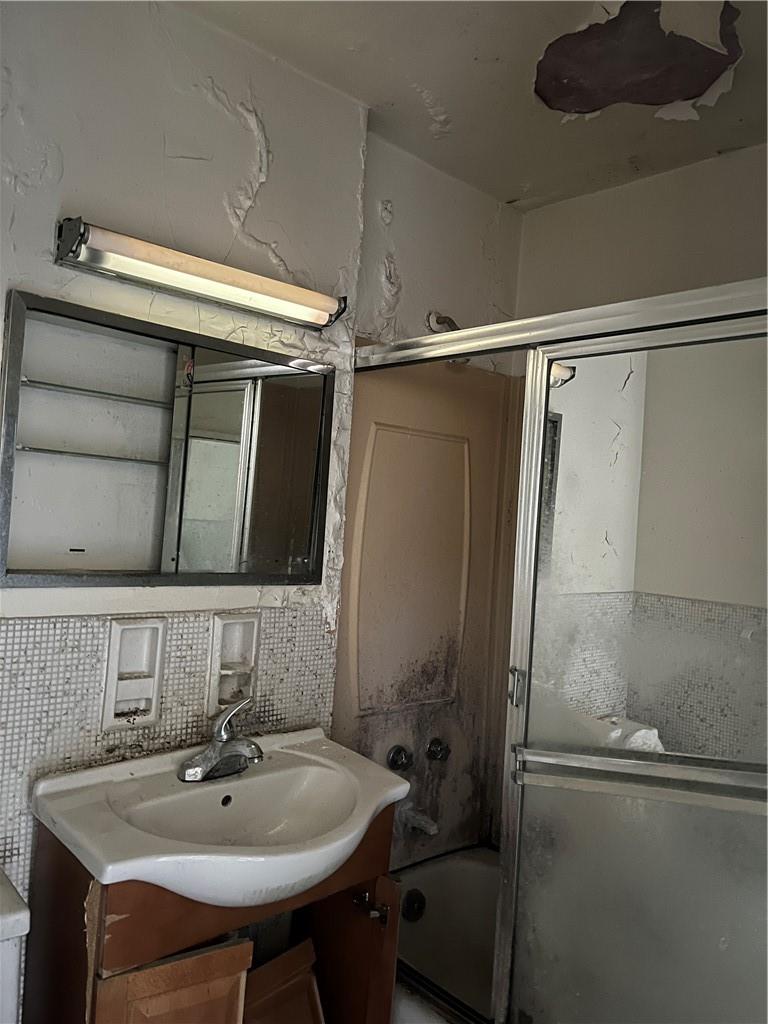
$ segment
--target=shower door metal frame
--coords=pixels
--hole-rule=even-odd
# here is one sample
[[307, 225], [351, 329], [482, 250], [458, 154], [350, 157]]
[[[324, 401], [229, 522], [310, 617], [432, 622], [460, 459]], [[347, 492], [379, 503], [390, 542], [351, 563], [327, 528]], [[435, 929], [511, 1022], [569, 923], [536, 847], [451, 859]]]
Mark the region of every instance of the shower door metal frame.
[[510, 1009], [522, 813], [525, 785], [557, 786], [626, 795], [630, 794], [765, 813], [766, 774], [764, 766], [716, 759], [650, 755], [626, 751], [621, 756], [526, 749], [530, 699], [530, 675], [532, 658], [544, 436], [548, 407], [550, 363], [555, 361], [666, 348], [764, 338], [768, 330], [765, 311], [757, 309], [738, 317], [695, 322], [540, 346], [529, 352], [526, 379], [510, 653], [511, 674], [516, 679], [508, 710], [505, 756], [502, 830], [501, 885], [498, 909], [494, 972], [494, 1021], [506, 1024]]
[[[637, 792], [641, 784], [646, 796], [719, 806], [726, 800], [729, 806], [753, 810], [764, 806], [755, 796], [765, 792], [765, 776], [759, 766], [722, 762], [716, 767], [687, 758], [665, 776], [652, 769], [643, 783], [643, 757], [631, 759], [639, 767], [630, 774], [611, 772], [607, 762], [623, 759], [605, 758], [600, 765], [566, 763], [565, 754], [552, 769], [553, 752], [527, 750], [524, 745], [527, 729], [544, 438], [548, 407], [549, 363], [570, 358], [764, 337], [768, 329], [765, 277], [740, 282], [418, 338], [393, 344], [373, 344], [355, 350], [355, 372], [369, 372], [395, 366], [522, 350], [528, 351], [522, 436], [510, 649], [510, 682], [508, 696], [502, 802], [500, 880], [494, 960], [493, 1011], [495, 1024], [508, 1024], [519, 867], [518, 848], [525, 785], [562, 785], [565, 777], [573, 788], [588, 787], [616, 793]], [[703, 767], [707, 769], [706, 778], [695, 777]], [[740, 784], [733, 792], [734, 771]], [[684, 777], [689, 765], [692, 777]]]

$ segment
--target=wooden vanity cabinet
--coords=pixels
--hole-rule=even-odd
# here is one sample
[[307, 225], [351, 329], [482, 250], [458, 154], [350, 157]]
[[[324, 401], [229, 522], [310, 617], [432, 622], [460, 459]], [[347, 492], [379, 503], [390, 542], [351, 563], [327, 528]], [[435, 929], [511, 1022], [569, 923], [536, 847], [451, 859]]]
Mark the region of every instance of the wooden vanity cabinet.
[[252, 943], [241, 938], [244, 927], [295, 910], [315, 956], [314, 971], [324, 1024], [389, 1024], [396, 966], [399, 904], [398, 886], [387, 876], [393, 820], [392, 806], [375, 817], [356, 851], [332, 876], [300, 895], [264, 906], [229, 908], [200, 903], [147, 883], [132, 881], [103, 885], [94, 879], [72, 854], [43, 826], [38, 827], [30, 893], [31, 926], [27, 949], [23, 1024], [230, 1024], [251, 1024], [249, 1006], [264, 1005], [257, 995], [257, 975], [264, 967], [252, 968]]

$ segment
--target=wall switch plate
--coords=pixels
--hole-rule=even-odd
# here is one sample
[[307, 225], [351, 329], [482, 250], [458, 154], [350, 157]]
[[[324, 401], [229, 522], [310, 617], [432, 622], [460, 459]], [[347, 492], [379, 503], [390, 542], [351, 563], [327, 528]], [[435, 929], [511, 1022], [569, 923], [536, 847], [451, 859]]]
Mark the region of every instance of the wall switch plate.
[[213, 616], [210, 671], [207, 709], [209, 716], [218, 715], [225, 707], [254, 693], [256, 674], [259, 630], [259, 613], [241, 614], [218, 614]]
[[166, 620], [162, 618], [111, 620], [102, 720], [102, 730], [144, 726], [158, 721], [166, 629]]

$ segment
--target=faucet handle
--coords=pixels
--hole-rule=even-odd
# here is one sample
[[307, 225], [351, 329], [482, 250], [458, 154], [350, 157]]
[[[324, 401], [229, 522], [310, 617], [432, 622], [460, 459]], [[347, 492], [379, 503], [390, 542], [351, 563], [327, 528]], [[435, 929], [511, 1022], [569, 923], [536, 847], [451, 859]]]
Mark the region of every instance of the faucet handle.
[[215, 720], [213, 728], [213, 739], [220, 742], [225, 742], [233, 738], [234, 734], [234, 729], [231, 723], [232, 718], [240, 711], [253, 703], [253, 697], [249, 696], [231, 705], [219, 714]]

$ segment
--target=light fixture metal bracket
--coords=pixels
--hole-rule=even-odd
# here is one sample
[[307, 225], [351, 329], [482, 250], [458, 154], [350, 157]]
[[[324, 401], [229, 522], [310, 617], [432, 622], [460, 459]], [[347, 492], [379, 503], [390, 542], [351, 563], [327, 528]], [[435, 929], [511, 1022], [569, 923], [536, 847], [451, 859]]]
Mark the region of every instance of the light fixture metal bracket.
[[54, 251], [56, 263], [128, 280], [155, 289], [189, 295], [225, 306], [240, 308], [319, 331], [334, 324], [348, 309], [346, 296], [336, 297], [174, 250], [86, 223], [82, 217], [62, 218], [57, 225]]
[[80, 217], [74, 218], [65, 218], [58, 222], [56, 229], [55, 263], [65, 263], [68, 259], [77, 260], [80, 254], [83, 245], [87, 245], [88, 235], [88, 227]]

